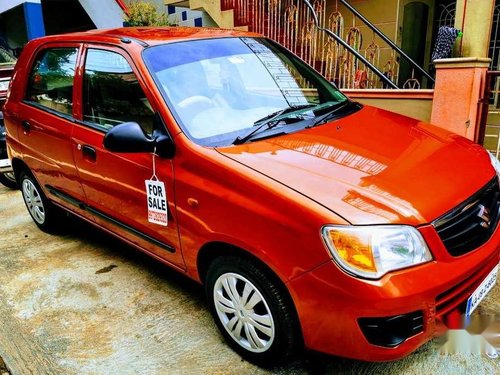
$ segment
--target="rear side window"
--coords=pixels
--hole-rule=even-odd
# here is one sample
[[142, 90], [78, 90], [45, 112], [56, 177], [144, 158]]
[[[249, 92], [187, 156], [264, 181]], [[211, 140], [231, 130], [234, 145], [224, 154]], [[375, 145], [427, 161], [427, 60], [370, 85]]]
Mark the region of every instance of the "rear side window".
[[26, 100], [63, 114], [72, 115], [73, 103], [73, 87], [76, 61], [78, 52], [78, 48], [55, 48], [45, 50], [39, 53], [36, 59], [30, 74], [26, 95]]
[[85, 65], [83, 101], [84, 99], [84, 121], [91, 122], [106, 131], [118, 124], [126, 122], [136, 122], [142, 127], [146, 134], [152, 135], [154, 113], [148, 100], [141, 87], [137, 78], [127, 60], [120, 54], [106, 50], [88, 49]]

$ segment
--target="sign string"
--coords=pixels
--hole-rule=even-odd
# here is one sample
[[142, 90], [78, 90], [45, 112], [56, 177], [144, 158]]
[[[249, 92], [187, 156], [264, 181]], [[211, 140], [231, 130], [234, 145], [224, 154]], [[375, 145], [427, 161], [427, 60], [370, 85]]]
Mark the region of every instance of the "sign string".
[[158, 180], [157, 176], [156, 175], [156, 167], [155, 163], [156, 151], [156, 146], [155, 146], [153, 151], [152, 158], [153, 174], [151, 178], [151, 180]]

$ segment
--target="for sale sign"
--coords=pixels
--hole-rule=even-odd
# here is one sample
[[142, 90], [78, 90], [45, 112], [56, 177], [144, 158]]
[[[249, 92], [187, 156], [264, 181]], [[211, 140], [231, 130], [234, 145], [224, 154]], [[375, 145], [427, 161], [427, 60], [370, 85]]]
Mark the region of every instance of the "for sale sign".
[[158, 224], [164, 226], [168, 226], [168, 219], [167, 196], [166, 191], [164, 183], [158, 180], [145, 180], [147, 196], [148, 214], [148, 221], [152, 223]]

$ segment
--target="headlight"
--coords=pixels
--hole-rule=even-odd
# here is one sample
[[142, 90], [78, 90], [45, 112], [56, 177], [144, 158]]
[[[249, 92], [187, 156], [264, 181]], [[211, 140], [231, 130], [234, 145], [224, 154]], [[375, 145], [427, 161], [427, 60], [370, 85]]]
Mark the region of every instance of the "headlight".
[[416, 265], [432, 260], [432, 256], [423, 238], [415, 228], [409, 226], [393, 225], [387, 226], [325, 226], [322, 230], [322, 235], [325, 242], [337, 263], [349, 273], [365, 278], [376, 279], [391, 271]]
[[500, 162], [497, 158], [497, 157], [492, 154], [492, 153], [488, 151], [488, 155], [489, 153], [491, 163], [496, 172], [497, 176], [499, 176], [500, 178]]

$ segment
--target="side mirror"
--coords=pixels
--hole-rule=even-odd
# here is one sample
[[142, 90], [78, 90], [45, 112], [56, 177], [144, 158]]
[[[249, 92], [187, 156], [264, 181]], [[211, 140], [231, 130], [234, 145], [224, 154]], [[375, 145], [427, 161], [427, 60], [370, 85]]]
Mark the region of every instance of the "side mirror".
[[162, 118], [157, 111], [154, 118], [154, 127], [153, 136], [156, 142], [156, 154], [161, 157], [170, 159], [174, 157], [176, 148], [172, 138], [169, 134]]
[[137, 123], [133, 122], [127, 122], [115, 126], [106, 133], [103, 143], [105, 148], [114, 152], [130, 153], [149, 152], [153, 152], [155, 145], [155, 140], [148, 137]]
[[153, 133], [153, 137], [149, 137], [138, 124], [134, 122], [130, 122], [119, 124], [110, 129], [106, 134], [103, 141], [104, 147], [110, 151], [114, 152], [129, 153], [138, 153], [145, 152], [150, 153], [154, 152], [156, 146], [156, 154], [164, 158], [172, 158], [175, 153], [175, 146], [173, 141], [167, 132], [161, 119], [158, 114], [155, 119], [155, 129]]
[[172, 140], [169, 135], [161, 134], [156, 139], [156, 154], [161, 157], [169, 159], [173, 158], [175, 154], [175, 146]]

